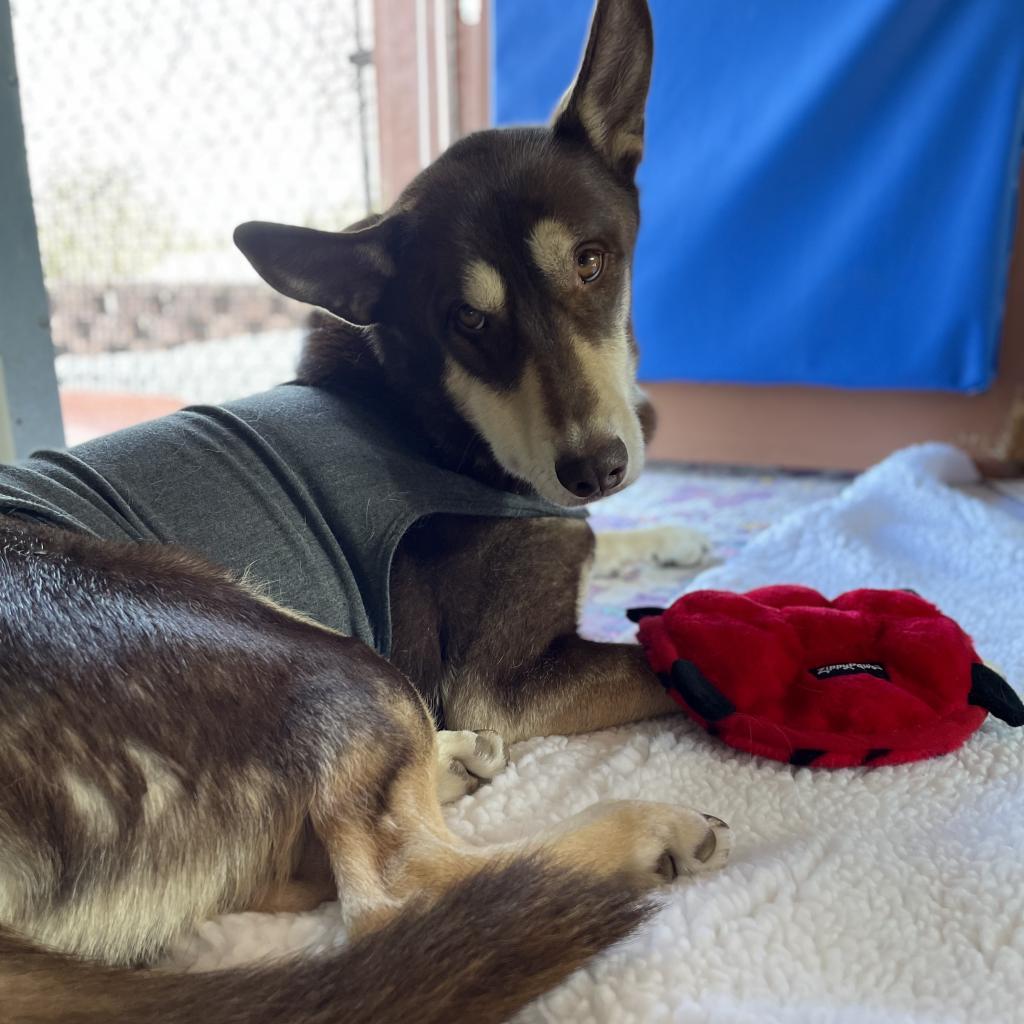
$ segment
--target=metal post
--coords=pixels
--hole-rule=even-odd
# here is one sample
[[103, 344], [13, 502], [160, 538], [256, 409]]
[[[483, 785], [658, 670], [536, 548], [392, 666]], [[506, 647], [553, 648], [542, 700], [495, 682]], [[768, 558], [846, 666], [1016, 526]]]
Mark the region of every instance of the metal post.
[[358, 116], [361, 147], [363, 186], [365, 213], [370, 213], [373, 209], [373, 203], [369, 151], [368, 107], [364, 77], [365, 70], [373, 61], [373, 48], [367, 49], [363, 43], [362, 20], [362, 0], [353, 0], [354, 31], [356, 48], [349, 58], [355, 69], [355, 81], [358, 105]]
[[0, 153], [4, 154], [0, 162], [0, 462], [24, 457], [38, 447], [63, 447], [64, 439], [54, 364], [54, 353], [49, 327], [49, 315], [30, 189], [14, 51], [10, 0], [0, 0]]

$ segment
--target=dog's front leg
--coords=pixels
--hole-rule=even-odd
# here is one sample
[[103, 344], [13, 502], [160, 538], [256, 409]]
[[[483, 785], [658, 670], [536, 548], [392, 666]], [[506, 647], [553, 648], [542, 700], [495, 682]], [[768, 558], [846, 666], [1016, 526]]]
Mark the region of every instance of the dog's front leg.
[[391, 582], [395, 614], [395, 662], [420, 685], [431, 706], [440, 706], [447, 729], [494, 730], [510, 742], [534, 735], [577, 733], [628, 723], [678, 710], [636, 645], [592, 642], [577, 635], [578, 611], [594, 556], [594, 537], [585, 521], [557, 518], [515, 522], [441, 517], [401, 548]]
[[599, 643], [575, 635], [555, 637], [540, 655], [513, 667], [496, 660], [493, 646], [483, 642], [472, 658], [447, 679], [442, 692], [446, 721], [450, 728], [493, 729], [511, 742], [534, 736], [571, 734], [592, 731], [666, 714], [680, 710], [647, 664], [643, 650], [636, 645]]

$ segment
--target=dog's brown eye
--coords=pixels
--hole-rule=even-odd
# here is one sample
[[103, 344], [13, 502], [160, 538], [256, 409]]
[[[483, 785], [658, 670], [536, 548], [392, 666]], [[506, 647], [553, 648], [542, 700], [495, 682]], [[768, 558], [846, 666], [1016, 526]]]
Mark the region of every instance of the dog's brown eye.
[[486, 318], [483, 313], [466, 304], [462, 304], [456, 311], [456, 316], [460, 325], [468, 330], [475, 331], [481, 331], [486, 325]]
[[583, 283], [591, 283], [599, 277], [603, 269], [604, 255], [601, 251], [594, 249], [588, 249], [578, 252], [576, 259], [578, 276]]

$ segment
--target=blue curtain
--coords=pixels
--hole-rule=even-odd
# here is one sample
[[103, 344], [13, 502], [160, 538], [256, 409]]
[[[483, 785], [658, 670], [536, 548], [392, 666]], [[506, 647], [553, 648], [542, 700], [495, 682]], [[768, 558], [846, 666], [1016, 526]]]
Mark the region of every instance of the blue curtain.
[[[1024, 109], [1024, 0], [653, 0], [656, 58], [641, 182], [644, 220], [636, 263], [635, 314], [644, 378], [972, 391], [984, 390], [994, 375], [1012, 228]], [[578, 64], [591, 12], [591, 0], [495, 0], [495, 119], [500, 124], [546, 121]]]

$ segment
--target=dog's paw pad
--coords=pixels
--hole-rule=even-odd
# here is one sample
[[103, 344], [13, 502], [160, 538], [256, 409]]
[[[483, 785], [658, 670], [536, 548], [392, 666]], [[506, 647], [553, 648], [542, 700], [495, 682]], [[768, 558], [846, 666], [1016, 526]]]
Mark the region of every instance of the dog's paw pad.
[[670, 883], [681, 877], [688, 877], [717, 870], [725, 865], [731, 852], [731, 834], [728, 826], [718, 819], [708, 819], [702, 830], [695, 830], [693, 821], [679, 821], [673, 829], [665, 847], [659, 855], [654, 871], [663, 884]]
[[632, 827], [636, 845], [633, 852], [635, 870], [639, 879], [649, 885], [661, 885], [719, 869], [728, 861], [732, 845], [731, 829], [720, 819], [691, 809], [659, 804], [638, 804], [631, 809], [637, 816]]
[[709, 815], [704, 815], [709, 827], [707, 835], [701, 841], [693, 851], [694, 858], [700, 866], [696, 871], [705, 872], [717, 870], [726, 864], [730, 856], [732, 848], [732, 833], [728, 825], [719, 818]]
[[501, 735], [489, 730], [474, 731], [463, 730], [459, 731], [441, 731], [437, 734], [438, 752], [438, 790], [441, 802], [449, 802], [474, 791], [485, 781], [492, 779], [506, 767], [509, 759], [507, 745]]
[[462, 763], [451, 757], [444, 765], [439, 766], [437, 782], [438, 796], [441, 803], [448, 803], [474, 792], [481, 784], [481, 780], [470, 774]]
[[491, 779], [507, 767], [509, 760], [508, 748], [503, 738], [496, 732], [489, 730], [476, 731], [472, 756], [464, 759], [466, 766], [471, 773], [482, 779]]

